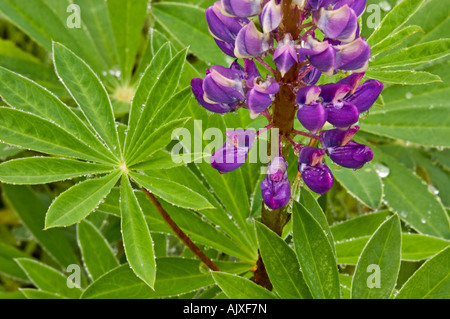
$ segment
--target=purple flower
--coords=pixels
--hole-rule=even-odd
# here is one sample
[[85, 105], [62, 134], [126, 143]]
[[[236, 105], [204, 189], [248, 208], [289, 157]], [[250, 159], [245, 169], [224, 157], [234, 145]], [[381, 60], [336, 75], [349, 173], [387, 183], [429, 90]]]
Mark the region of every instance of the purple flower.
[[260, 81], [260, 78], [254, 78], [253, 83], [247, 82], [247, 85], [251, 87], [246, 97], [247, 99], [247, 105], [252, 117], [262, 112], [269, 107], [272, 103], [275, 95], [279, 90], [279, 85], [273, 77], [268, 77], [267, 81]]
[[318, 70], [323, 73], [327, 75], [333, 75], [335, 68], [336, 52], [337, 50], [327, 41], [320, 42], [315, 39], [311, 36], [308, 36], [306, 40], [298, 51], [301, 57], [307, 56], [311, 64]]
[[221, 0], [221, 3], [225, 12], [231, 16], [244, 17], [249, 17], [261, 14], [262, 5], [263, 1], [261, 0]]
[[339, 0], [308, 0], [306, 7], [306, 9], [310, 10], [315, 11], [319, 10], [321, 8], [325, 7], [325, 8], [336, 3]]
[[260, 16], [260, 23], [263, 29], [264, 33], [268, 33], [276, 29], [280, 24], [283, 17], [283, 12], [281, 2], [281, 0], [270, 0], [264, 7]]
[[284, 38], [278, 45], [277, 49], [275, 51], [273, 56], [273, 60], [277, 67], [283, 77], [292, 67], [295, 64], [299, 63], [297, 52], [294, 46], [294, 41], [292, 41], [292, 38], [288, 33]]
[[353, 71], [358, 73], [366, 71], [368, 64], [371, 52], [370, 47], [367, 43], [364, 38], [357, 38], [357, 39], [347, 44], [341, 45], [336, 46], [337, 51], [336, 56], [335, 69], [339, 69], [347, 71]]
[[355, 141], [349, 141], [346, 145], [338, 147], [333, 148], [329, 148], [328, 153], [330, 157], [334, 162], [343, 167], [354, 169], [358, 169], [364, 166], [365, 164], [373, 159], [373, 154], [372, 150], [368, 146], [354, 142]]
[[241, 29], [237, 36], [235, 44], [235, 50], [234, 55], [239, 58], [250, 58], [257, 57], [268, 51], [272, 44], [273, 40], [269, 34], [265, 34], [258, 31], [253, 21], [251, 21]]
[[268, 207], [274, 210], [287, 205], [289, 201], [291, 196], [291, 192], [290, 183], [287, 176], [287, 162], [283, 157], [279, 156], [273, 159], [269, 165], [268, 169], [268, 173], [260, 185], [262, 192], [262, 196], [265, 203]]
[[205, 13], [210, 33], [216, 39], [227, 43], [234, 44], [237, 35], [244, 25], [250, 21], [248, 19], [242, 18], [232, 17], [224, 15], [221, 11], [221, 5], [220, 1], [216, 1], [214, 5], [208, 8]]
[[359, 118], [359, 112], [356, 106], [344, 100], [344, 98], [351, 90], [351, 86], [343, 84], [333, 83], [321, 85], [321, 96], [323, 100], [324, 105], [327, 111], [327, 121], [336, 127], [341, 128], [346, 128], [358, 122]]
[[320, 141], [324, 149], [333, 161], [339, 165], [347, 168], [358, 169], [364, 166], [365, 164], [373, 159], [373, 152], [368, 146], [357, 143], [352, 140], [352, 138], [359, 129], [357, 126], [345, 131], [337, 129], [320, 132]]
[[362, 113], [370, 109], [370, 108], [375, 102], [383, 89], [383, 85], [380, 81], [371, 79], [365, 82], [361, 85], [357, 87], [354, 93], [345, 98], [345, 102], [346, 101], [353, 104], [357, 107], [359, 112]]
[[229, 131], [226, 132], [227, 140], [222, 147], [217, 150], [211, 157], [210, 161], [213, 168], [217, 170], [222, 174], [233, 171], [240, 167], [247, 160], [248, 153], [253, 146], [256, 134], [253, 130], [247, 130], [239, 129], [241, 130]]
[[193, 93], [199, 104], [209, 111], [216, 113], [226, 113], [231, 112], [237, 109], [238, 105], [237, 103], [229, 104], [212, 104], [205, 101], [203, 97], [204, 96], [203, 85], [203, 79], [199, 78], [193, 78], [191, 81], [191, 88]]
[[203, 81], [204, 100], [209, 103], [217, 103], [230, 104], [243, 101], [244, 99], [244, 92], [242, 80], [244, 76], [244, 71], [237, 69], [233, 64], [229, 69], [222, 66], [213, 66], [207, 70], [207, 75]]
[[313, 191], [319, 194], [323, 194], [329, 191], [333, 185], [334, 179], [330, 169], [322, 162], [323, 157], [325, 153], [322, 149], [311, 147], [304, 147], [301, 151], [299, 157], [299, 171], [302, 175], [303, 180], [308, 187]]
[[231, 57], [233, 58], [237, 58], [236, 57], [234, 54], [235, 47], [234, 43], [229, 43], [214, 39], [219, 48], [226, 54]]
[[314, 14], [314, 21], [319, 29], [324, 33], [325, 37], [338, 40], [344, 42], [349, 42], [353, 41], [356, 37], [358, 26], [358, 19], [356, 14], [348, 5], [344, 5], [339, 8], [334, 10], [327, 10], [324, 8]]
[[358, 17], [361, 16], [365, 9], [366, 5], [366, 0], [340, 0], [335, 4], [334, 9], [338, 9], [341, 7], [345, 5], [347, 5], [355, 12]]
[[321, 129], [325, 123], [327, 119], [327, 113], [324, 107], [318, 99], [321, 91], [320, 87], [316, 86], [309, 86], [311, 87], [306, 87], [299, 90], [297, 95], [296, 102], [299, 108], [297, 113], [297, 117], [300, 122], [305, 128], [314, 133], [315, 133]]

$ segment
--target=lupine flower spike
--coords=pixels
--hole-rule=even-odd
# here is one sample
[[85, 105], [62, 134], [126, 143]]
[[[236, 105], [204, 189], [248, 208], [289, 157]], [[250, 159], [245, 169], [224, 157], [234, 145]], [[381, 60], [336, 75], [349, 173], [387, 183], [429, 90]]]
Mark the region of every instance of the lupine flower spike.
[[[251, 118], [263, 116], [270, 122], [258, 132], [248, 129], [225, 132], [228, 141], [211, 156], [211, 166], [222, 174], [236, 170], [246, 161], [250, 150], [261, 133], [276, 128], [281, 134], [280, 138], [270, 143], [278, 143], [279, 154], [274, 154], [267, 168], [267, 174], [260, 185], [263, 200], [267, 208], [274, 210], [287, 206], [291, 197], [291, 188], [287, 170], [288, 144], [292, 144], [299, 162], [290, 164], [296, 166], [304, 184], [315, 193], [324, 194], [330, 190], [334, 180], [332, 172], [326, 164], [326, 156], [337, 165], [351, 169], [359, 169], [373, 159], [373, 153], [369, 147], [355, 142], [353, 138], [359, 129], [358, 123], [362, 114], [368, 111], [378, 98], [384, 86], [378, 80], [364, 79], [370, 57], [370, 47], [359, 31], [358, 19], [365, 10], [366, 0], [220, 0], [205, 11], [210, 32], [220, 49], [226, 54], [236, 59], [229, 67], [213, 66], [208, 69], [204, 78], [194, 78], [191, 83], [193, 93], [199, 104], [207, 110], [216, 113], [227, 113], [247, 109]], [[322, 76], [338, 75], [342, 78], [335, 83], [321, 82]], [[305, 145], [294, 140], [298, 135], [310, 140]], [[260, 73], [256, 63], [266, 68], [268, 72]]]

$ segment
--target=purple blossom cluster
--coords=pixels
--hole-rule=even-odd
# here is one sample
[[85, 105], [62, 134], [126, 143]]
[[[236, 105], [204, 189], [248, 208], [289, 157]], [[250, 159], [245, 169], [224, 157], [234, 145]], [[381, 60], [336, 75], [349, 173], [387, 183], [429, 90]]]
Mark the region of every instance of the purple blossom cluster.
[[[291, 130], [282, 136], [293, 145], [298, 158], [298, 169], [305, 184], [316, 193], [323, 194], [330, 190], [334, 179], [330, 169], [324, 163], [323, 158], [327, 154], [334, 163], [350, 169], [359, 169], [374, 158], [370, 147], [354, 142], [353, 137], [359, 128], [357, 124], [361, 114], [369, 110], [383, 89], [382, 83], [375, 80], [362, 81], [370, 59], [370, 48], [366, 41], [359, 33], [358, 17], [365, 11], [366, 0], [220, 0], [206, 10], [206, 17], [210, 32], [220, 49], [229, 56], [236, 59], [229, 68], [221, 66], [213, 66], [207, 70], [205, 79], [193, 78], [191, 84], [192, 90], [199, 104], [211, 112], [220, 113], [234, 112], [239, 108], [247, 108], [251, 117], [264, 116], [271, 122], [259, 132], [248, 130], [227, 131], [227, 142], [211, 156], [211, 165], [222, 174], [238, 169], [245, 161], [259, 133], [278, 126], [273, 119], [273, 105], [282, 98], [281, 86], [287, 86], [293, 94], [292, 104], [297, 118], [306, 131]], [[268, 166], [268, 173], [261, 184], [262, 196], [265, 203], [270, 209], [277, 209], [288, 204], [291, 196], [291, 189], [287, 174], [288, 163], [281, 153], [274, 156]], [[340, 72], [347, 75], [336, 83], [316, 85], [322, 75], [331, 76]], [[309, 145], [297, 144], [291, 137], [297, 135], [311, 137]], [[299, 12], [298, 21], [290, 21], [289, 10]], [[262, 77], [256, 61], [268, 70], [268, 75]], [[270, 55], [276, 68], [272, 68], [266, 61]], [[286, 24], [294, 25], [294, 31], [286, 31]], [[295, 71], [295, 81], [287, 80], [287, 73], [291, 77]], [[326, 122], [335, 128], [324, 130]], [[237, 60], [243, 58], [243, 67]], [[315, 35], [320, 29], [321, 35]]]

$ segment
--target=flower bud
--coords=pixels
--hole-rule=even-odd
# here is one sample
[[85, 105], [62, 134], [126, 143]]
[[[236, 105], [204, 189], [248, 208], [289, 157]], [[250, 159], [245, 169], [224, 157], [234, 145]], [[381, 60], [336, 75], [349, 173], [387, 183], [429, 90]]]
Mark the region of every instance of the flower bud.
[[314, 14], [314, 21], [319, 29], [324, 33], [325, 37], [338, 40], [344, 42], [349, 42], [353, 41], [356, 37], [358, 26], [358, 19], [355, 13], [348, 5], [345, 5], [335, 10], [327, 10], [324, 8]]
[[361, 16], [365, 9], [366, 5], [366, 0], [339, 0], [334, 7], [335, 10], [345, 5], [348, 5], [355, 13], [358, 17]]
[[273, 60], [277, 67], [283, 77], [289, 71], [293, 65], [299, 63], [298, 58], [296, 50], [294, 46], [294, 41], [292, 41], [292, 37], [288, 34], [278, 45], [277, 49], [275, 51], [273, 56]]
[[316, 166], [322, 163], [323, 158], [326, 152], [322, 149], [317, 148], [313, 147], [305, 147], [301, 149], [299, 156], [299, 170], [302, 171], [305, 166]]
[[337, 147], [338, 146], [342, 146], [346, 145], [350, 141], [351, 141], [353, 137], [359, 129], [359, 126], [355, 126], [348, 129], [349, 130], [333, 129], [320, 132], [320, 142], [323, 148], [327, 151], [331, 148]]
[[326, 108], [327, 114], [327, 121], [334, 126], [340, 128], [346, 128], [358, 122], [359, 118], [359, 112], [356, 106], [352, 104], [345, 101], [332, 104], [328, 104]]
[[335, 68], [347, 71], [362, 72], [366, 71], [371, 53], [370, 47], [367, 43], [363, 38], [359, 38], [345, 45], [335, 46], [339, 50], [336, 54]]
[[234, 53], [237, 58], [253, 58], [261, 55], [268, 50], [271, 46], [273, 41], [270, 34], [265, 34], [258, 31], [253, 21], [249, 23], [241, 29], [237, 36], [235, 46], [235, 51]]
[[332, 104], [336, 103], [343, 100], [345, 96], [349, 95], [348, 94], [352, 89], [353, 88], [349, 85], [337, 83], [329, 83], [320, 86], [321, 90], [320, 96], [322, 97], [324, 103], [327, 104], [331, 103]]
[[234, 54], [235, 47], [234, 43], [229, 43], [214, 39], [219, 48], [227, 55], [233, 58], [236, 58]]
[[336, 49], [330, 45], [328, 41], [324, 41], [322, 42], [318, 41], [311, 36], [308, 36], [307, 40], [302, 43], [302, 47], [298, 51], [301, 56], [307, 56], [310, 62], [316, 69], [325, 74], [330, 76], [333, 75], [335, 69]]
[[193, 78], [191, 81], [191, 88], [193, 93], [199, 104], [209, 111], [216, 113], [226, 113], [231, 112], [237, 109], [238, 105], [237, 103], [227, 104], [213, 104], [209, 103], [204, 100], [203, 81], [203, 79], [199, 78]]
[[269, 165], [268, 169], [268, 173], [260, 185], [263, 199], [266, 205], [270, 208], [274, 210], [287, 205], [289, 201], [291, 196], [291, 192], [290, 183], [287, 176], [287, 163], [284, 158], [279, 156], [280, 157], [275, 157]]
[[247, 94], [247, 105], [252, 117], [260, 113], [266, 109], [271, 105], [275, 95], [279, 90], [279, 84], [273, 78], [269, 77], [266, 81], [260, 82], [258, 78], [254, 79], [251, 90]]
[[264, 7], [260, 16], [260, 23], [263, 29], [264, 33], [268, 33], [276, 29], [280, 24], [282, 20], [283, 16], [283, 12], [281, 2], [281, 0], [270, 0]]
[[226, 68], [222, 66], [214, 66], [207, 70], [207, 75], [203, 81], [204, 99], [207, 102], [212, 104], [217, 103], [230, 104], [242, 101], [244, 100], [244, 94], [242, 80], [244, 73], [232, 68]]
[[355, 141], [351, 141], [346, 144], [347, 145], [330, 148], [327, 151], [330, 157], [334, 162], [343, 167], [354, 169], [358, 169], [364, 166], [365, 164], [373, 159], [373, 154], [372, 150], [368, 146], [354, 142]]
[[354, 73], [344, 78], [337, 82], [337, 84], [341, 84], [350, 86], [351, 87], [351, 91], [355, 91], [355, 90], [359, 85], [361, 81], [365, 74], [365, 72], [361, 72], [363, 73]]
[[310, 86], [299, 89], [297, 93], [296, 102], [297, 105], [312, 104], [316, 103], [319, 99], [319, 97], [321, 93], [321, 87], [317, 86]]
[[228, 138], [224, 145], [220, 148], [210, 158], [211, 166], [222, 174], [233, 171], [240, 167], [246, 160], [249, 152], [253, 145], [256, 134], [253, 130], [239, 130], [225, 132]]
[[225, 16], [221, 11], [221, 5], [219, 0], [214, 5], [208, 8], [205, 13], [210, 33], [216, 39], [230, 44], [234, 43], [237, 35], [244, 25], [250, 21], [247, 19]]
[[[321, 76], [322, 72], [318, 70], [318, 69], [314, 67], [307, 75], [303, 77], [302, 82], [303, 82], [308, 85], [315, 85], [319, 80]], [[303, 67], [300, 71], [300, 73], [304, 71], [306, 67]]]
[[324, 164], [320, 164], [315, 166], [305, 166], [301, 172], [303, 180], [308, 187], [315, 193], [323, 195], [330, 190], [334, 182], [334, 178], [330, 169]]
[[362, 113], [370, 109], [370, 108], [375, 102], [383, 89], [383, 85], [380, 81], [371, 79], [365, 82], [361, 85], [357, 87], [354, 93], [345, 98], [346, 101], [353, 104], [357, 107], [359, 112]]
[[249, 17], [261, 14], [262, 5], [263, 1], [261, 0], [221, 0], [222, 7], [226, 13], [232, 16], [243, 17]]

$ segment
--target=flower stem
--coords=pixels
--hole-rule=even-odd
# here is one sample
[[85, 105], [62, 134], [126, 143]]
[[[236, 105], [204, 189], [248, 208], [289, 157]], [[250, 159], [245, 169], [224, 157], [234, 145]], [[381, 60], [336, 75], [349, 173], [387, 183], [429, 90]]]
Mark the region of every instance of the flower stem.
[[178, 237], [208, 268], [213, 271], [220, 271], [219, 267], [208, 257], [204, 254], [198, 246], [194, 243], [192, 241], [179, 227], [173, 220], [167, 212], [162, 206], [159, 201], [151, 192], [144, 188], [142, 189], [146, 196], [156, 209], [161, 216]]
[[260, 57], [256, 57], [255, 59], [262, 65], [275, 77], [276, 71]]

